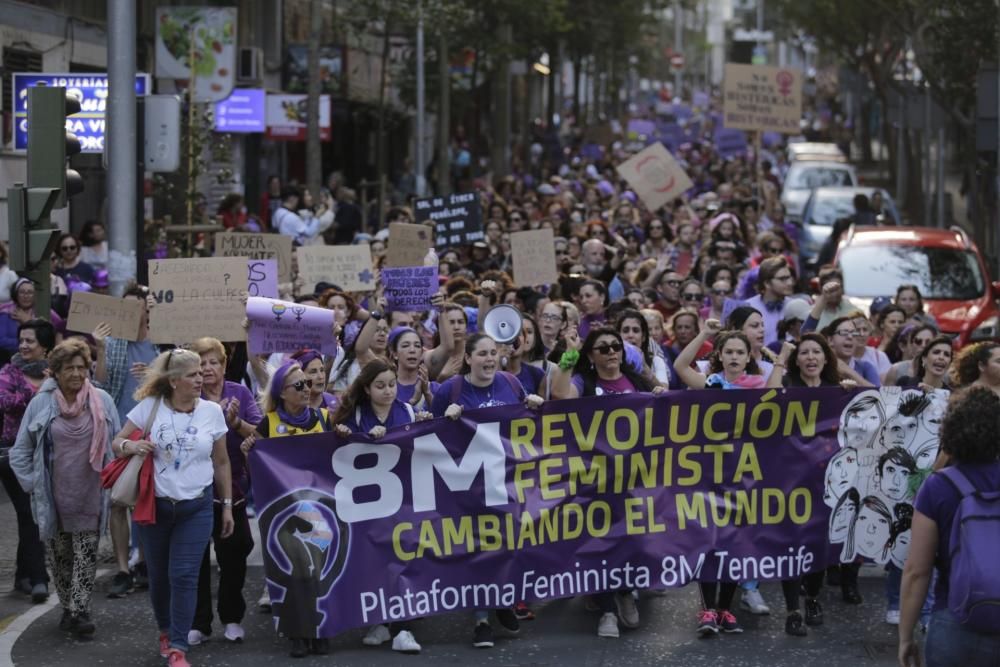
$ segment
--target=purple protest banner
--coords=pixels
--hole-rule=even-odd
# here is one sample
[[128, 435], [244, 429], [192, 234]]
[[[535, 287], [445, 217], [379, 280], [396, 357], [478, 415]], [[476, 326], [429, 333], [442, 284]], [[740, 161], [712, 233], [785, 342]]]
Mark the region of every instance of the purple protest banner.
[[248, 259], [248, 297], [262, 297], [274, 299], [278, 299], [278, 268], [276, 259]]
[[384, 293], [389, 311], [425, 311], [431, 307], [431, 297], [439, 291], [438, 266], [421, 266], [417, 267], [383, 268], [381, 272], [381, 280], [385, 289]]
[[654, 140], [654, 136], [656, 131], [656, 126], [654, 122], [646, 119], [630, 119], [627, 125], [627, 133], [630, 138], [636, 138], [643, 137], [650, 141]]
[[838, 549], [827, 540], [830, 506], [825, 502], [824, 475], [828, 462], [840, 449], [836, 430], [852, 393], [838, 388], [672, 392], [659, 396], [633, 394], [548, 402], [536, 411], [516, 405], [467, 411], [458, 420], [440, 419], [395, 428], [376, 441], [363, 434], [343, 440], [329, 433], [258, 440], [249, 458], [269, 590], [279, 630], [287, 636], [332, 636], [351, 628], [465, 609], [511, 608], [518, 601], [530, 602], [627, 588], [662, 589], [701, 580], [793, 579], [837, 563]]
[[742, 130], [734, 129], [729, 129], [717, 127], [714, 134], [713, 142], [719, 155], [725, 158], [741, 156], [745, 155], [748, 150], [748, 142], [746, 133]]
[[695, 108], [704, 109], [708, 107], [710, 103], [710, 96], [705, 91], [695, 91], [693, 95], [693, 99], [692, 103]]
[[248, 348], [250, 353], [292, 352], [304, 348], [312, 348], [333, 356], [337, 353], [337, 344], [333, 332], [334, 312], [328, 309], [301, 305], [296, 303], [258, 297], [248, 297], [246, 311], [250, 326], [248, 333]]

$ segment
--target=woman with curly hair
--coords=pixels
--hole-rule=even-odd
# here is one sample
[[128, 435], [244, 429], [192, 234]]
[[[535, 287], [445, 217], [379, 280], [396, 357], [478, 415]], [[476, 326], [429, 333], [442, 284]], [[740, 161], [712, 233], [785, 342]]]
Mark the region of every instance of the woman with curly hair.
[[952, 395], [940, 432], [940, 444], [947, 467], [931, 475], [917, 493], [911, 525], [911, 543], [903, 574], [899, 632], [898, 659], [901, 666], [922, 664], [914, 631], [936, 567], [938, 574], [935, 590], [934, 605], [925, 644], [925, 662], [928, 667], [961, 665], [965, 667], [995, 666], [1000, 655], [1000, 634], [978, 631], [958, 621], [948, 605], [953, 553], [957, 551], [952, 542], [952, 531], [959, 505], [966, 494], [959, 490], [962, 486], [984, 491], [1000, 488], [1000, 440], [995, 436], [1000, 430], [1000, 397], [988, 387], [973, 386]]
[[971, 385], [981, 386], [992, 390], [1000, 396], [1000, 343], [992, 341], [985, 341], [968, 345], [960, 351], [955, 359], [950, 372], [952, 386], [958, 387], [967, 387]]

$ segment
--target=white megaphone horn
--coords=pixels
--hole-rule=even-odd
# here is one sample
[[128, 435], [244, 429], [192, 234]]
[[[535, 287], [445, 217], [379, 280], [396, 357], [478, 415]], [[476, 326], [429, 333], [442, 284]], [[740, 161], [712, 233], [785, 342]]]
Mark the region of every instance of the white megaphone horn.
[[513, 306], [506, 304], [500, 304], [492, 308], [485, 314], [483, 324], [483, 332], [500, 344], [507, 344], [517, 340], [522, 328], [522, 319], [519, 310]]

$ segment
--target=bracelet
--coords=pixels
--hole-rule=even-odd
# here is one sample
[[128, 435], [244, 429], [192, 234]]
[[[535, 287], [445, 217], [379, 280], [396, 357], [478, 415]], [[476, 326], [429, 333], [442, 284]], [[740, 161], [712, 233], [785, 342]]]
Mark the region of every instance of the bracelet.
[[578, 350], [567, 350], [562, 355], [558, 365], [561, 370], [568, 371], [572, 369], [576, 364], [580, 357], [580, 354]]

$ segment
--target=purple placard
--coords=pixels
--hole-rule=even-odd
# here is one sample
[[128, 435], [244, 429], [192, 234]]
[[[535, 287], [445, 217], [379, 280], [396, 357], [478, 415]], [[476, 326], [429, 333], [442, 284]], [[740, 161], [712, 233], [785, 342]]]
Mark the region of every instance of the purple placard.
[[627, 134], [630, 135], [643, 136], [651, 140], [656, 131], [656, 125], [653, 121], [642, 119], [630, 119], [627, 125]]
[[784, 137], [781, 133], [773, 132], [763, 132], [761, 138], [763, 146], [770, 149], [780, 145], [783, 141]]
[[276, 259], [248, 259], [248, 297], [262, 297], [274, 299], [279, 298], [278, 287], [278, 271]]
[[345, 441], [330, 433], [259, 440], [248, 456], [269, 590], [279, 630], [288, 636], [331, 637], [351, 628], [466, 609], [487, 609], [624, 588], [663, 589], [701, 580], [794, 579], [837, 562], [840, 550], [827, 539], [831, 508], [843, 491], [826, 483], [827, 462], [839, 451], [838, 426], [852, 393], [839, 388], [669, 392], [661, 396], [633, 394], [548, 402], [535, 412], [519, 404], [465, 411], [458, 420], [444, 418], [393, 429], [376, 441], [360, 433]]
[[736, 157], [745, 155], [748, 150], [748, 142], [746, 133], [741, 130], [733, 129], [719, 128], [715, 130], [713, 141], [717, 152], [724, 158]]
[[693, 94], [693, 99], [692, 103], [694, 107], [704, 109], [708, 107], [710, 103], [710, 96], [705, 91], [695, 91]]
[[687, 141], [684, 130], [679, 124], [667, 122], [658, 124], [658, 135], [659, 139], [672, 153], [676, 153], [679, 146]]
[[431, 306], [431, 297], [438, 292], [439, 287], [438, 272], [438, 266], [416, 267], [382, 268], [381, 273], [381, 281], [385, 288], [384, 294], [387, 301], [387, 310], [392, 311], [427, 311]]
[[260, 297], [247, 297], [247, 317], [250, 323], [248, 334], [248, 348], [250, 353], [261, 353], [290, 352], [305, 348], [316, 349], [327, 355], [335, 355], [337, 351], [336, 339], [333, 334], [334, 311], [327, 309]]
[[238, 133], [263, 133], [266, 129], [266, 92], [262, 89], [234, 88], [229, 97], [215, 104], [214, 116], [215, 130], [219, 132]]

